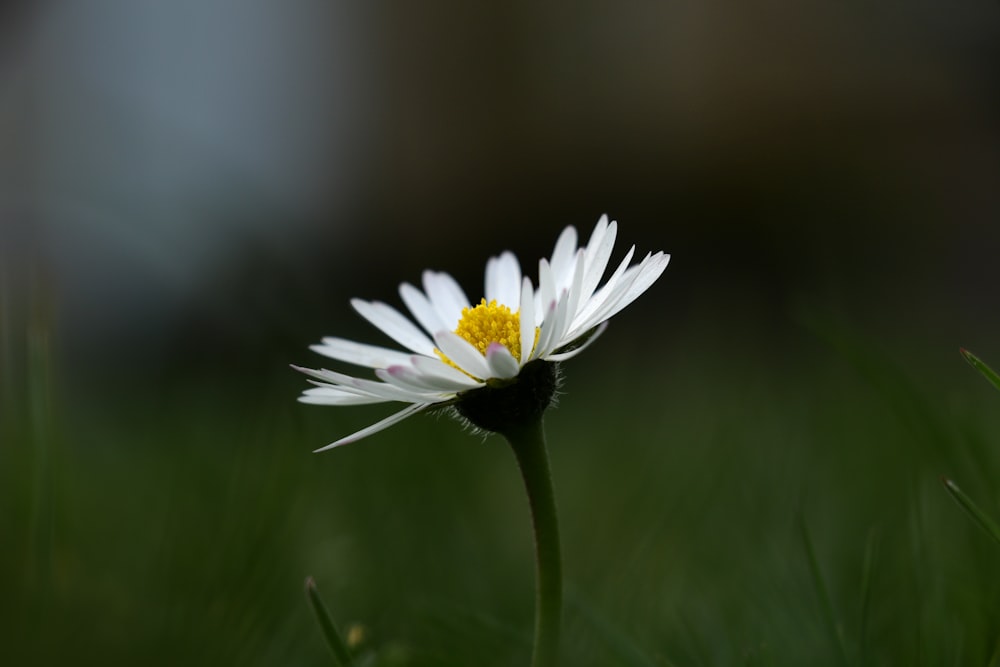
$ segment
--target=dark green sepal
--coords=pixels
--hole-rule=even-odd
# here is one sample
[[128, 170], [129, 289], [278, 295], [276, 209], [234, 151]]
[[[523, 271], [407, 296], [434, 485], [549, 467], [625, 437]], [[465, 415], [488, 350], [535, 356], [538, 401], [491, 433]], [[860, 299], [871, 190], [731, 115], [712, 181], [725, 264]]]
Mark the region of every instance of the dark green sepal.
[[555, 363], [537, 360], [526, 364], [516, 377], [507, 380], [491, 379], [483, 387], [460, 394], [453, 406], [458, 413], [476, 427], [489, 432], [505, 434], [526, 424], [539, 419], [552, 402], [559, 383], [558, 367]]

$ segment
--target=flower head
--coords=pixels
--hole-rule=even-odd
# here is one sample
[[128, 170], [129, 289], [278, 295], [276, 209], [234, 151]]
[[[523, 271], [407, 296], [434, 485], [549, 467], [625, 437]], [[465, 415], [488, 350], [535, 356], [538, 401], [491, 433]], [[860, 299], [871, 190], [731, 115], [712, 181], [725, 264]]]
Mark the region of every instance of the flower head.
[[324, 369], [295, 368], [312, 377], [315, 387], [305, 390], [299, 400], [306, 403], [343, 406], [397, 401], [410, 404], [399, 412], [316, 451], [322, 451], [367, 437], [425, 409], [453, 405], [476, 425], [494, 431], [496, 419], [483, 418], [484, 411], [519, 405], [520, 397], [534, 397], [543, 411], [555, 390], [553, 363], [571, 358], [587, 347], [603, 332], [611, 318], [649, 288], [665, 269], [671, 256], [660, 252], [649, 254], [635, 266], [630, 265], [636, 247], [632, 247], [605, 283], [598, 287], [607, 269], [617, 234], [617, 223], [602, 215], [585, 246], [579, 248], [576, 228], [567, 226], [557, 240], [551, 260], [540, 259], [537, 290], [510, 251], [488, 260], [485, 276], [485, 297], [473, 305], [457, 282], [447, 273], [424, 271], [421, 290], [407, 282], [400, 285], [400, 296], [417, 324], [392, 307], [382, 302], [354, 299], [351, 303], [357, 312], [408, 351], [402, 351], [330, 337], [310, 349], [335, 360], [373, 369], [377, 379], [366, 379]]

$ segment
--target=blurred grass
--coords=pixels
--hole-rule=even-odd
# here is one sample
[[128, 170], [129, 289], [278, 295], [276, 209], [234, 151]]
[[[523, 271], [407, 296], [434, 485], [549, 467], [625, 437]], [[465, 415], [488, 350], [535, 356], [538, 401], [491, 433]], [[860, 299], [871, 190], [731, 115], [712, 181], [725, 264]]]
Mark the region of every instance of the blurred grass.
[[[564, 664], [578, 666], [988, 664], [999, 642], [1000, 552], [940, 488], [941, 475], [954, 477], [995, 516], [1000, 498], [996, 397], [954, 354], [954, 369], [928, 371], [906, 348], [883, 345], [842, 324], [805, 317], [789, 343], [750, 333], [736, 344], [724, 323], [677, 329], [665, 348], [656, 331], [613, 327], [593, 351], [566, 365], [565, 396], [546, 420], [564, 535], [567, 588]], [[6, 664], [153, 664], [328, 665], [331, 660], [302, 592], [303, 578], [313, 575], [339, 627], [363, 626], [359, 665], [520, 665], [531, 652], [533, 570], [527, 510], [512, 457], [499, 439], [472, 437], [446, 419], [417, 418], [362, 443], [317, 456], [309, 451], [383, 414], [384, 409], [318, 409], [293, 402], [303, 380], [278, 365], [253, 377], [224, 377], [210, 371], [163, 385], [142, 379], [114, 391], [88, 392], [87, 378], [65, 378], [43, 344], [4, 383], [34, 390], [5, 395], [1, 476], [0, 620]], [[830, 631], [842, 642], [844, 659], [839, 658]]]

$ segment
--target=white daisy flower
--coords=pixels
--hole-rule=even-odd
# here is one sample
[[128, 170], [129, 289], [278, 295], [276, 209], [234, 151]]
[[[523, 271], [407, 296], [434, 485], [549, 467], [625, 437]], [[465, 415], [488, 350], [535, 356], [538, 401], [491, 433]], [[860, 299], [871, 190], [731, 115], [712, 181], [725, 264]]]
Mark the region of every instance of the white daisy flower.
[[[362, 439], [429, 408], [453, 405], [467, 418], [462, 406], [486, 389], [499, 389], [516, 384], [536, 362], [560, 362], [579, 354], [603, 332], [611, 318], [649, 288], [665, 269], [671, 256], [662, 252], [648, 254], [638, 265], [630, 266], [635, 249], [634, 244], [605, 283], [598, 288], [608, 266], [617, 234], [617, 223], [602, 215], [585, 247], [579, 247], [576, 229], [568, 226], [557, 239], [551, 260], [540, 259], [537, 290], [521, 270], [519, 262], [510, 251], [488, 260], [485, 275], [485, 296], [474, 306], [450, 274], [428, 270], [423, 273], [422, 290], [408, 283], [401, 284], [398, 292], [416, 323], [383, 302], [355, 299], [350, 303], [359, 314], [407, 350], [401, 351], [329, 336], [310, 349], [335, 360], [373, 369], [377, 379], [361, 378], [329, 370], [293, 367], [312, 377], [316, 387], [305, 390], [299, 400], [305, 403], [340, 406], [392, 402], [409, 403], [404, 410], [315, 451], [323, 451]], [[539, 411], [544, 410], [556, 386], [553, 369], [546, 374], [551, 385]], [[473, 416], [471, 422], [488, 430], [501, 430], [480, 422]]]

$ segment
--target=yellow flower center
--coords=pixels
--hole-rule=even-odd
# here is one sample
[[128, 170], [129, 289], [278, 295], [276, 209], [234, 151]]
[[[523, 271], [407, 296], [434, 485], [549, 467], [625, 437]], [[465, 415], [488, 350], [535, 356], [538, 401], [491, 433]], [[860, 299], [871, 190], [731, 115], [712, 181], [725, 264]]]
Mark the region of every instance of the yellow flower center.
[[[514, 358], [520, 362], [521, 356], [520, 317], [519, 312], [512, 312], [508, 306], [499, 304], [494, 300], [488, 303], [484, 297], [478, 305], [464, 308], [455, 333], [470, 343], [484, 356], [488, 347], [495, 342], [505, 346]], [[435, 350], [441, 359], [450, 365], [459, 368], [450, 359], [439, 350]], [[535, 336], [536, 343], [539, 332], [536, 327]]]
[[513, 314], [508, 306], [497, 304], [496, 300], [487, 303], [484, 297], [478, 305], [463, 309], [461, 318], [455, 332], [484, 354], [491, 343], [497, 342], [505, 346], [511, 353], [514, 358], [520, 360], [521, 349], [520, 336], [520, 321], [519, 312]]

